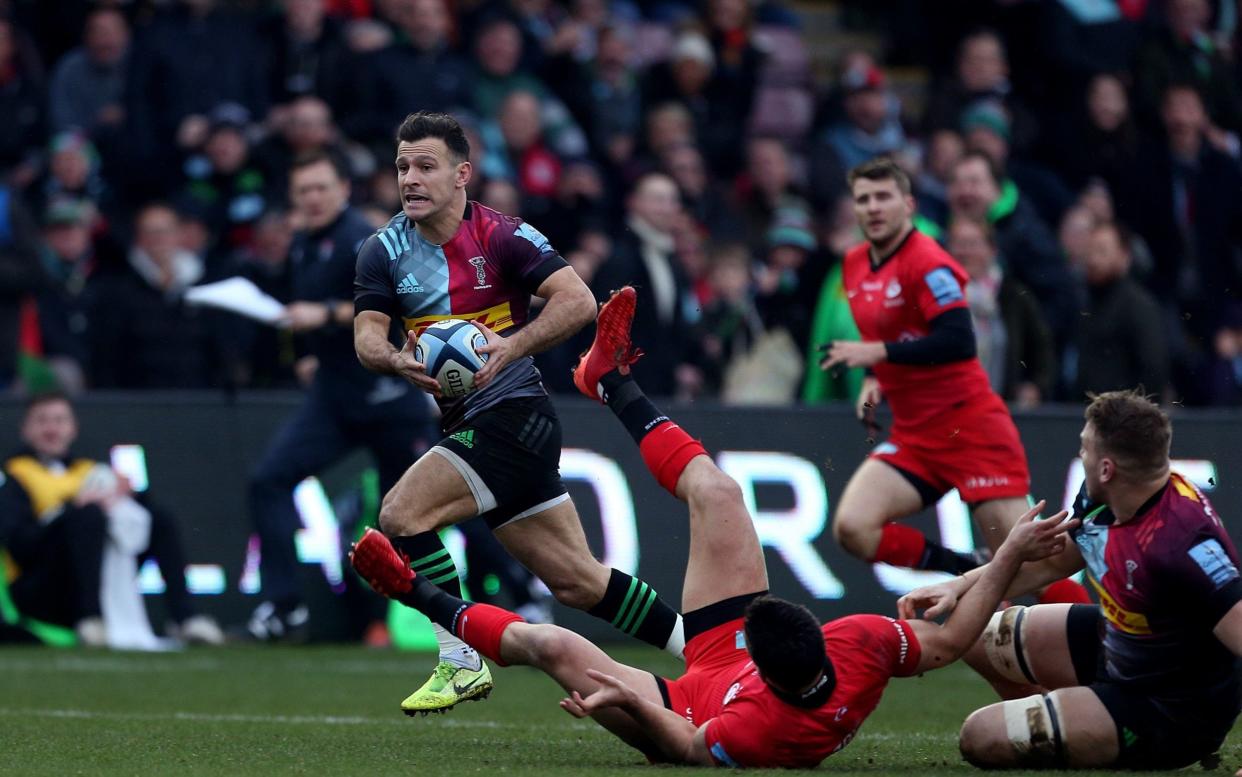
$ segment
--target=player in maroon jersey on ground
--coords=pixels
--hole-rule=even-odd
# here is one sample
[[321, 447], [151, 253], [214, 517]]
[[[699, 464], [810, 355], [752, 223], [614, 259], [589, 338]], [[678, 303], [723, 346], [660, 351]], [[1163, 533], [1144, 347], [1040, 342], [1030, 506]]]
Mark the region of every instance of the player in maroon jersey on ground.
[[[531, 356], [565, 340], [595, 317], [596, 300], [576, 273], [533, 225], [467, 200], [465, 188], [472, 175], [469, 144], [459, 123], [447, 114], [421, 112], [408, 116], [397, 131], [396, 170], [404, 208], [359, 248], [355, 282], [355, 346], [361, 362], [374, 371], [400, 376], [438, 396], [444, 437], [410, 467], [382, 501], [379, 526], [410, 559], [414, 570], [455, 596], [461, 594], [457, 570], [437, 530], [479, 515], [510, 553], [548, 585], [558, 600], [616, 625], [630, 635], [680, 656], [683, 644], [680, 616], [646, 583], [622, 571], [606, 567], [593, 557], [574, 506], [560, 475], [561, 427]], [[439, 396], [439, 385], [413, 357], [416, 336], [431, 323], [451, 318], [472, 320], [485, 327], [487, 363], [475, 374], [476, 391], [453, 401]], [[493, 687], [489, 669], [473, 649], [439, 628], [440, 660], [430, 679], [401, 704], [407, 715], [447, 710], [462, 701], [486, 697]], [[401, 321], [407, 337], [399, 350], [389, 341], [393, 321]], [[529, 315], [532, 294], [547, 301], [536, 319]]]
[[606, 403], [637, 443], [646, 464], [661, 485], [690, 506], [690, 552], [683, 589], [686, 635], [686, 674], [672, 681], [615, 661], [587, 639], [557, 626], [528, 624], [506, 610], [450, 596], [410, 570], [383, 535], [371, 531], [359, 541], [351, 557], [355, 569], [378, 591], [420, 610], [498, 663], [532, 665], [551, 675], [569, 694], [561, 706], [577, 717], [589, 716], [653, 761], [726, 766], [812, 767], [849, 743], [878, 703], [889, 678], [917, 674], [956, 660], [977, 637], [1023, 559], [1036, 559], [1062, 550], [1074, 522], [1061, 523], [1065, 512], [1041, 522], [1032, 521], [1042, 503], [1019, 519], [987, 570], [944, 625], [869, 615], [851, 615], [822, 625], [803, 607], [768, 595], [764, 556], [738, 485], [717, 467], [701, 445], [654, 406], [628, 372], [637, 356], [627, 336], [634, 309], [634, 290], [626, 286], [600, 310], [595, 341], [575, 370], [575, 383], [585, 395]]
[[[1028, 504], [1029, 477], [1024, 450], [1007, 408], [992, 390], [976, 354], [975, 340], [964, 291], [967, 274], [938, 244], [913, 227], [914, 203], [908, 176], [895, 162], [882, 157], [858, 166], [848, 174], [855, 214], [868, 241], [848, 252], [843, 261], [843, 283], [862, 341], [837, 341], [828, 346], [821, 367], [863, 367], [874, 372], [865, 379], [857, 404], [858, 417], [871, 425], [875, 407], [886, 397], [892, 410], [893, 426], [889, 439], [877, 446], [850, 479], [834, 515], [833, 533], [847, 551], [862, 559], [906, 567], [961, 573], [977, 565], [972, 557], [950, 551], [896, 520], [919, 512], [955, 487], [967, 505], [989, 548], [995, 550]], [[1045, 589], [1043, 601], [1089, 602], [1079, 584], [1060, 580]]]
[[[1192, 483], [1170, 470], [1171, 425], [1167, 416], [1142, 394], [1117, 391], [1096, 396], [1087, 409], [1080, 451], [1086, 479], [1074, 511], [1081, 520], [1064, 552], [1023, 566], [1007, 594], [1015, 597], [1085, 567], [1101, 606], [1056, 604], [1009, 608], [996, 614], [967, 658], [1008, 700], [972, 713], [961, 730], [961, 749], [968, 760], [984, 767], [1011, 767], [1172, 769], [1203, 761], [1210, 769], [1242, 706], [1237, 657], [1242, 654], [1242, 587], [1235, 548], [1208, 500]], [[899, 600], [899, 612], [906, 618], [927, 607], [926, 617], [944, 615], [988, 566], [947, 583], [916, 590]]]

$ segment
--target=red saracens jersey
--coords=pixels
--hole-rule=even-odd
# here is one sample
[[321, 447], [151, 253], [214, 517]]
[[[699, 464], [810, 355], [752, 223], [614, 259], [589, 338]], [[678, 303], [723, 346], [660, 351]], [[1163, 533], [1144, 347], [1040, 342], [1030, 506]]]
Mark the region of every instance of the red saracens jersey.
[[759, 675], [752, 661], [741, 659], [732, 670], [721, 671], [718, 681], [702, 689], [692, 709], [692, 722], [700, 725], [706, 722], [705, 743], [716, 764], [726, 766], [814, 768], [825, 758], [847, 746], [879, 702], [890, 678], [913, 675], [922, 652], [910, 626], [904, 621], [876, 615], [845, 616], [822, 626], [827, 654], [835, 671], [836, 685], [826, 703], [811, 709], [795, 706], [777, 697]]
[[[928, 336], [931, 321], [946, 311], [967, 307], [964, 291], [967, 273], [932, 239], [914, 229], [891, 256], [877, 266], [872, 263], [869, 242], [851, 249], [843, 260], [843, 283], [856, 325], [863, 341], [903, 342]], [[946, 414], [959, 408], [979, 408], [982, 401], [1003, 408], [1003, 404], [991, 389], [987, 377], [977, 357], [939, 365], [907, 365], [882, 362], [873, 369], [893, 413], [894, 432], [916, 433], [948, 418]]]

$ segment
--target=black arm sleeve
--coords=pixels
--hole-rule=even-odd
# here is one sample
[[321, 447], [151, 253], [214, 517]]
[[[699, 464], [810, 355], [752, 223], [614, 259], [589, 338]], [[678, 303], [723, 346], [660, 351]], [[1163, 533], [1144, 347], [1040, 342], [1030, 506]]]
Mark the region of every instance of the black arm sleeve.
[[962, 307], [948, 310], [930, 321], [930, 331], [927, 336], [910, 341], [885, 343], [887, 360], [895, 364], [918, 365], [938, 365], [968, 359], [976, 356], [976, 343], [968, 308]]

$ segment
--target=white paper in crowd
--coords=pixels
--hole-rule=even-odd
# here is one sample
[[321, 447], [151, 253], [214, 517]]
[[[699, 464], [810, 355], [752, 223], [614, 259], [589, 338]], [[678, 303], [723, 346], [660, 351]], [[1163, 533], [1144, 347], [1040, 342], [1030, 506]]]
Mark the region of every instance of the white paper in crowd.
[[240, 277], [232, 277], [227, 279], [190, 288], [185, 291], [184, 298], [187, 303], [218, 308], [242, 315], [267, 324], [276, 325], [280, 323], [285, 309], [281, 303], [261, 290], [250, 280]]

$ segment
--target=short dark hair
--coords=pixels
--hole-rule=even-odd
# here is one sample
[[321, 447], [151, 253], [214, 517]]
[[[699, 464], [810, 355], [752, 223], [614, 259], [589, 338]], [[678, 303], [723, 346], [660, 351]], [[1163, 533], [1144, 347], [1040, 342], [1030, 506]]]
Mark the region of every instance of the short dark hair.
[[69, 405], [72, 410], [73, 403], [68, 394], [60, 390], [55, 389], [51, 389], [33, 394], [26, 399], [23, 408], [23, 421], [37, 408], [43, 405], [55, 402], [63, 402]]
[[413, 142], [427, 138], [437, 138], [443, 141], [452, 155], [460, 162], [468, 160], [470, 155], [470, 146], [461, 124], [452, 115], [436, 112], [420, 111], [407, 116], [398, 128], [396, 136], [397, 142]]
[[1102, 453], [1115, 460], [1123, 473], [1140, 478], [1158, 474], [1168, 466], [1172, 432], [1171, 422], [1166, 413], [1140, 389], [1089, 394], [1091, 401], [1084, 413], [1085, 420], [1092, 426], [1096, 441]]
[[796, 693], [812, 683], [824, 668], [826, 659], [824, 638], [819, 621], [806, 607], [776, 597], [764, 595], [755, 599], [746, 608], [744, 628], [747, 646], [752, 659], [764, 678], [786, 692]]
[[1002, 186], [1005, 176], [1004, 172], [990, 156], [983, 152], [978, 150], [968, 150], [954, 163], [953, 168], [956, 169], [968, 162], [975, 161], [982, 161], [995, 185], [999, 188]]
[[890, 180], [895, 181], [902, 194], [907, 195], [912, 195], [912, 184], [909, 176], [903, 168], [891, 157], [881, 156], [862, 163], [851, 169], [847, 175], [847, 182], [852, 194], [855, 182], [860, 179], [875, 181]]
[[350, 179], [348, 167], [340, 157], [325, 149], [307, 151], [297, 156], [290, 165], [289, 174], [290, 179], [300, 170], [322, 163], [326, 163], [330, 165], [339, 179], [346, 181]]

